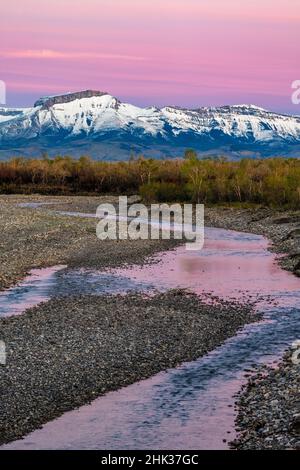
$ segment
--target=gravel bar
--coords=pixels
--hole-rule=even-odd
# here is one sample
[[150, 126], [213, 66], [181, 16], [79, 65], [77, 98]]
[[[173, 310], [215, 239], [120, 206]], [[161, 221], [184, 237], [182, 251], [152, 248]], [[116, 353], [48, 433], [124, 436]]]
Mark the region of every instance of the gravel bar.
[[[41, 268], [59, 265], [67, 265], [71, 267], [82, 267], [103, 270], [135, 264], [143, 264], [150, 261], [149, 257], [158, 252], [174, 248], [180, 242], [175, 240], [108, 240], [100, 241], [96, 236], [96, 219], [55, 214], [54, 210], [65, 210], [82, 212], [95, 213], [97, 206], [101, 203], [116, 203], [116, 197], [110, 196], [88, 197], [77, 197], [13, 196], [5, 196], [1, 195], [0, 203], [0, 291], [12, 286], [25, 277], [32, 268]], [[19, 203], [42, 202], [48, 204], [37, 208], [20, 207]]]
[[238, 399], [237, 405], [239, 411], [237, 421], [240, 431], [238, 439], [231, 444], [235, 448], [245, 450], [265, 450], [269, 449], [280, 450], [287, 449], [300, 450], [300, 364], [294, 364], [291, 359], [293, 353], [289, 350], [285, 355], [282, 362], [274, 369], [266, 367], [260, 369], [258, 373], [250, 379], [242, 391]]
[[0, 319], [0, 337], [6, 342], [8, 355], [6, 366], [0, 366], [0, 443], [5, 443], [19, 438], [67, 411], [87, 403], [106, 392], [120, 388], [187, 361], [195, 360], [218, 346], [227, 338], [235, 335], [239, 328], [258, 319], [251, 306], [221, 301], [211, 305], [200, 301], [198, 296], [179, 290], [147, 297], [135, 294], [111, 296], [83, 296], [55, 299], [30, 309], [23, 316]]

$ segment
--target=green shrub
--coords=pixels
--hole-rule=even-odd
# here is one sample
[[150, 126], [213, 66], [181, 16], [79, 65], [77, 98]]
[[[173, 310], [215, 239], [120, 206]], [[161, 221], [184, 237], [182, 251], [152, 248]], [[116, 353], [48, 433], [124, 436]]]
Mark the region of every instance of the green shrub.
[[140, 187], [139, 192], [144, 201], [149, 203], [152, 202], [170, 202], [174, 201], [179, 202], [183, 202], [189, 200], [189, 196], [188, 191], [186, 186], [181, 187], [174, 183], [164, 182], [154, 182], [145, 184]]

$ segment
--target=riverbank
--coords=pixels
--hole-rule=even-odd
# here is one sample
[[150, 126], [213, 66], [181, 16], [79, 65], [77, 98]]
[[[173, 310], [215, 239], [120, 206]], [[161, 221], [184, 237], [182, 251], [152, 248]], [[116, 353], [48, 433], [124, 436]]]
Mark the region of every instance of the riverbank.
[[261, 368], [257, 374], [252, 377], [239, 395], [237, 403], [238, 407], [238, 411], [237, 424], [239, 428], [239, 436], [232, 444], [233, 447], [241, 450], [264, 450], [271, 449], [276, 450], [289, 449], [300, 450], [300, 364], [293, 363], [291, 357], [293, 352], [289, 351], [285, 355], [282, 362], [275, 368]]
[[251, 311], [251, 307], [223, 301], [213, 305], [202, 302], [197, 296], [178, 290], [146, 298], [140, 295], [114, 296], [87, 296], [55, 299], [28, 310], [22, 316], [0, 319], [0, 336], [7, 344], [7, 365], [0, 368], [1, 399], [0, 404], [0, 444], [17, 439], [67, 411], [80, 406], [107, 392], [130, 384], [187, 361], [196, 359], [217, 347], [227, 338], [233, 336], [243, 325], [257, 320], [258, 316]]
[[269, 249], [283, 256], [278, 261], [282, 268], [292, 272], [296, 275], [300, 277], [300, 210], [296, 211], [281, 211], [264, 207], [243, 208], [229, 207], [205, 207], [206, 225], [262, 235], [269, 239], [272, 243]]

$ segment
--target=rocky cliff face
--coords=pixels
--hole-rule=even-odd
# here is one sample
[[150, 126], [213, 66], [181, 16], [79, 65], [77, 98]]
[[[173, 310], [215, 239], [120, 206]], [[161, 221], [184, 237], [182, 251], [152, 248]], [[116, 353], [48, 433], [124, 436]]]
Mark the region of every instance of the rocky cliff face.
[[100, 97], [108, 94], [105, 92], [91, 90], [82, 91], [73, 93], [69, 93], [61, 95], [40, 98], [39, 100], [35, 102], [34, 107], [38, 107], [49, 108], [57, 104], [63, 104], [71, 102], [76, 100], [80, 100], [85, 98]]

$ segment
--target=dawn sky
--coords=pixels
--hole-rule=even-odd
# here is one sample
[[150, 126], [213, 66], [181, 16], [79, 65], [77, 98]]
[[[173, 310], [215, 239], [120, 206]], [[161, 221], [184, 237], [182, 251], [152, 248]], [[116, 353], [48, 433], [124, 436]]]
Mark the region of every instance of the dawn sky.
[[8, 0], [1, 3], [0, 55], [0, 80], [7, 82], [8, 106], [31, 105], [35, 99], [41, 96], [85, 89], [95, 89], [107, 91], [121, 99], [140, 105], [162, 105], [171, 104], [190, 107], [239, 103], [250, 103], [280, 111], [300, 114], [300, 107], [291, 104], [291, 83], [300, 78], [300, 0], [78, 0]]

